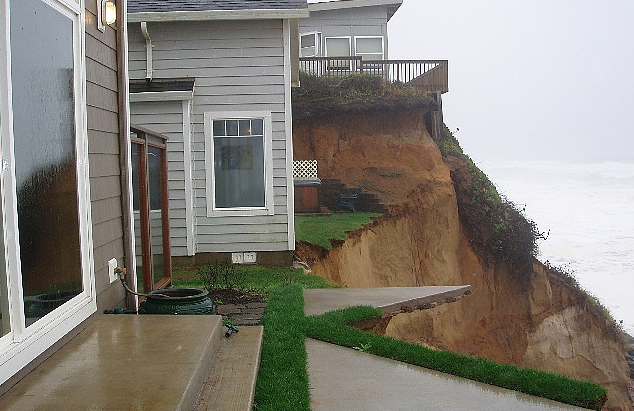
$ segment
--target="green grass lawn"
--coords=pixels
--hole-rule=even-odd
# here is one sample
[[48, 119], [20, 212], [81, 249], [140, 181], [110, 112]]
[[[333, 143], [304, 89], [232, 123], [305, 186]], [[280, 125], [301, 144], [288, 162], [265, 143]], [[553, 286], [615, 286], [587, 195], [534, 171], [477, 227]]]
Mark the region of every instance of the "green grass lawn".
[[[443, 350], [434, 350], [415, 344], [355, 329], [347, 324], [381, 316], [381, 311], [371, 307], [355, 307], [335, 311], [318, 316], [304, 317], [303, 288], [321, 288], [334, 286], [320, 277], [303, 274], [302, 269], [281, 269], [256, 266], [238, 266], [241, 290], [261, 293], [266, 296], [268, 304], [262, 320], [264, 335], [254, 400], [258, 410], [273, 411], [310, 411], [309, 381], [307, 371], [307, 358], [304, 341], [308, 337], [352, 348], [361, 347], [365, 352], [497, 386], [586, 408], [600, 409], [607, 397], [606, 389], [597, 384], [575, 380], [559, 375], [531, 369], [522, 369], [512, 365], [501, 365], [487, 359], [466, 356]], [[201, 287], [202, 282], [196, 276], [197, 269], [178, 266], [173, 269], [174, 285], [181, 287]]]
[[365, 213], [359, 212], [355, 213], [347, 212], [340, 212], [327, 216], [295, 216], [295, 232], [297, 241], [304, 241], [321, 246], [326, 249], [331, 249], [332, 247], [330, 240], [345, 240], [347, 232], [356, 230], [371, 222], [373, 218], [382, 215], [378, 213]]
[[[304, 288], [326, 288], [337, 287], [321, 277], [312, 275], [305, 275], [302, 269], [288, 268], [271, 268], [255, 265], [242, 265], [237, 267], [237, 275], [240, 277], [234, 281], [239, 285], [236, 288], [242, 291], [266, 295], [269, 293], [269, 288], [279, 284], [292, 283], [301, 285]], [[175, 287], [181, 287], [204, 288], [203, 282], [197, 275], [198, 267], [174, 266], [172, 274], [172, 281]]]

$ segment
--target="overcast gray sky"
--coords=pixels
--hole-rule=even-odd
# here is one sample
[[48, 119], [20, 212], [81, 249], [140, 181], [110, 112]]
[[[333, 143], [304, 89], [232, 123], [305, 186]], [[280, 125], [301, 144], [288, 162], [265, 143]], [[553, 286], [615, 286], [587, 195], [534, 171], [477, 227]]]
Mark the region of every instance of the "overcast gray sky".
[[622, 160], [634, 162], [634, 0], [591, 1], [587, 0], [536, 0], [523, 2], [503, 0], [439, 1], [406, 0], [389, 23], [389, 58], [394, 59], [449, 59], [449, 92], [443, 95], [445, 122], [456, 134], [464, 150], [476, 161], [527, 159], [590, 161]]

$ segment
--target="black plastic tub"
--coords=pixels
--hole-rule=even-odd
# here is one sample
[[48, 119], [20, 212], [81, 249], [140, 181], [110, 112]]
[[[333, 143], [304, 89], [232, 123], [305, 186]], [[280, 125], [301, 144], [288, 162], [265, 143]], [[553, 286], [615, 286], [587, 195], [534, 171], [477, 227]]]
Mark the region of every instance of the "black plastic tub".
[[160, 289], [152, 291], [148, 294], [145, 300], [140, 304], [139, 311], [140, 314], [199, 315], [208, 315], [213, 314], [213, 304], [206, 290], [190, 288], [172, 288], [168, 289]]

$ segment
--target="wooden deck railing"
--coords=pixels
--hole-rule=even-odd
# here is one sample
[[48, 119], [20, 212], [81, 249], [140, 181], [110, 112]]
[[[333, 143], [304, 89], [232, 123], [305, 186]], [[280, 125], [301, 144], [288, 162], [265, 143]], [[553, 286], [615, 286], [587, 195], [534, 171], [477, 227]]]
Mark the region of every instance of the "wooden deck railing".
[[300, 58], [300, 70], [313, 75], [340, 78], [348, 76], [354, 73], [362, 73], [380, 76], [391, 82], [401, 82], [430, 91], [439, 91], [443, 93], [448, 91], [448, 60], [364, 60], [358, 56], [349, 56], [347, 57], [308, 57]]

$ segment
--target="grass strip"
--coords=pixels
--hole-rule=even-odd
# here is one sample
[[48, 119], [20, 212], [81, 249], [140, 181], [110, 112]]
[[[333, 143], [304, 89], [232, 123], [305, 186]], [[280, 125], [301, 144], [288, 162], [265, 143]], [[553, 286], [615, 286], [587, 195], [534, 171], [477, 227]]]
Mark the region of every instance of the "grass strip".
[[295, 228], [296, 240], [308, 242], [322, 247], [326, 249], [332, 249], [331, 240], [345, 240], [347, 232], [356, 230], [371, 222], [372, 218], [380, 216], [380, 213], [368, 213], [360, 212], [354, 213], [343, 212], [325, 216], [295, 216]]
[[[330, 312], [319, 316], [304, 317], [303, 288], [321, 288], [334, 286], [318, 276], [305, 276], [301, 270], [285, 269], [273, 269], [255, 266], [243, 266], [240, 273], [243, 277], [242, 288], [259, 291], [268, 295], [268, 305], [262, 320], [264, 328], [260, 367], [256, 384], [255, 401], [258, 410], [279, 411], [310, 411], [309, 381], [307, 371], [307, 357], [304, 341], [308, 337], [351, 348], [362, 347], [365, 352], [497, 386], [586, 408], [600, 409], [607, 397], [606, 389], [597, 384], [575, 380], [555, 374], [508, 365], [501, 365], [487, 359], [470, 357], [446, 351], [431, 350], [422, 346], [352, 328], [346, 324], [382, 316], [382, 311], [372, 307], [354, 307]], [[194, 269], [178, 268], [178, 286], [201, 286]]]
[[307, 356], [305, 346], [305, 336], [303, 328], [304, 310], [303, 287], [298, 284], [287, 283], [270, 287], [267, 308], [262, 319], [264, 330], [261, 352], [261, 360], [256, 385], [254, 401], [258, 410], [267, 411], [310, 411], [310, 404], [309, 383], [307, 369]]
[[381, 311], [371, 307], [354, 307], [335, 311], [319, 316], [312, 316], [305, 319], [304, 324], [306, 336], [320, 340], [351, 348], [362, 346], [365, 352], [461, 377], [581, 407], [600, 410], [607, 398], [607, 392], [605, 388], [595, 383], [580, 381], [556, 374], [532, 369], [523, 369], [513, 365], [502, 365], [487, 359], [467, 356], [443, 350], [434, 350], [415, 344], [359, 330], [346, 325], [352, 322], [365, 320], [381, 315]]
[[[305, 275], [302, 269], [288, 268], [273, 268], [256, 265], [241, 265], [236, 267], [236, 276], [239, 277], [231, 281], [237, 285], [236, 288], [242, 291], [267, 295], [269, 288], [277, 284], [290, 283], [300, 284], [305, 288], [331, 288], [339, 286], [330, 283], [323, 278], [315, 275]], [[201, 277], [197, 274], [199, 267], [189, 267], [180, 265], [174, 266], [172, 276], [174, 286], [179, 287], [205, 288], [205, 285]]]

